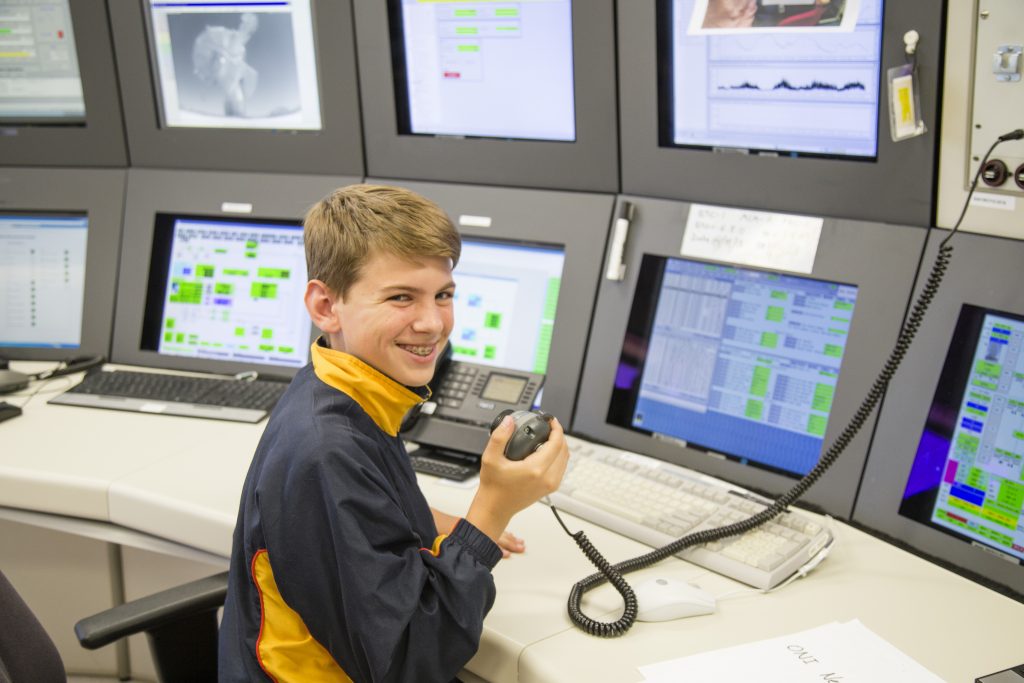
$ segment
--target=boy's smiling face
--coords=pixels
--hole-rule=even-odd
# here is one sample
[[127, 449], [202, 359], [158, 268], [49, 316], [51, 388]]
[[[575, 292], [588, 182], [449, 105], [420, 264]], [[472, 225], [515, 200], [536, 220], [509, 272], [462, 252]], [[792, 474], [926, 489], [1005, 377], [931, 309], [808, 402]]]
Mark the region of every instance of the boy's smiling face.
[[405, 386], [420, 386], [427, 384], [433, 376], [436, 361], [447, 340], [453, 326], [453, 298], [455, 286], [452, 276], [452, 261], [445, 257], [421, 257], [411, 261], [389, 253], [378, 252], [371, 255], [364, 265], [360, 276], [350, 287], [345, 296], [335, 298], [332, 307], [333, 317], [337, 324], [334, 329], [326, 329], [332, 348], [351, 354]]

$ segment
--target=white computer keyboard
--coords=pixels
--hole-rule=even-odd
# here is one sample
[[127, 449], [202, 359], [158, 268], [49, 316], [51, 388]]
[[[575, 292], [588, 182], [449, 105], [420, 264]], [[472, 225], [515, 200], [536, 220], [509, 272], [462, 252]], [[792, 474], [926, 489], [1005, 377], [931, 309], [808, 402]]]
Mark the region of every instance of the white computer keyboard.
[[[739, 488], [691, 470], [645, 456], [588, 442], [575, 437], [567, 437], [571, 455], [568, 469], [558, 492], [550, 496], [550, 502], [557, 508], [654, 547], [661, 547], [690, 532], [723, 526], [751, 516], [767, 507], [763, 498]], [[757, 588], [768, 589], [775, 587], [809, 563], [820, 561], [832, 543], [832, 533], [815, 518], [798, 511], [789, 511], [772, 521], [745, 534], [690, 549], [679, 554], [681, 558]]]

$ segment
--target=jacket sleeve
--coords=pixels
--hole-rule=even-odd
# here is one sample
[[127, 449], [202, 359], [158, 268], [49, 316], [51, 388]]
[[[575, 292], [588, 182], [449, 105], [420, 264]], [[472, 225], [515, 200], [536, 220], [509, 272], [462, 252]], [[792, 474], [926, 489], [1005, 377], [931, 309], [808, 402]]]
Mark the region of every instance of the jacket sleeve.
[[277, 524], [266, 525], [268, 554], [282, 597], [302, 618], [313, 637], [325, 647], [350, 677], [357, 681], [451, 681], [477, 650], [484, 617], [491, 607], [496, 593], [490, 571], [502, 555], [497, 545], [464, 519], [441, 541], [420, 538], [411, 525], [408, 505], [373, 463], [375, 442], [355, 434], [350, 442], [312, 461], [306, 471], [292, 472], [283, 483], [283, 500], [290, 501]]

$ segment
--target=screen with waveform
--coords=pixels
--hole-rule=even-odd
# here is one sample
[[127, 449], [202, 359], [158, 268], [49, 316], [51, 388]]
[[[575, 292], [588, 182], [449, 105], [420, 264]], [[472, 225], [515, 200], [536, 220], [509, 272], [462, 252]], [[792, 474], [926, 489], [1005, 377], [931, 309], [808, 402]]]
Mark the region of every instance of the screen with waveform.
[[662, 0], [671, 6], [670, 40], [660, 41], [660, 58], [667, 67], [660, 76], [660, 145], [743, 151], [751, 153], [873, 160], [877, 158], [883, 0], [862, 0], [853, 30], [823, 25], [799, 30], [774, 30], [754, 24], [748, 31], [722, 33], [689, 32], [696, 0]]

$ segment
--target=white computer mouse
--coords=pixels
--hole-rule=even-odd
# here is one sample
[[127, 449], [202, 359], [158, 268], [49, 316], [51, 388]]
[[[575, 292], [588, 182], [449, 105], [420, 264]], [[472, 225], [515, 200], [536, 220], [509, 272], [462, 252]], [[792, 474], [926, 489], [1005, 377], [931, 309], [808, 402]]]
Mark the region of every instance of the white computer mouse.
[[713, 613], [716, 609], [716, 600], [713, 595], [699, 587], [678, 579], [657, 577], [634, 586], [638, 604], [638, 621], [655, 622]]

